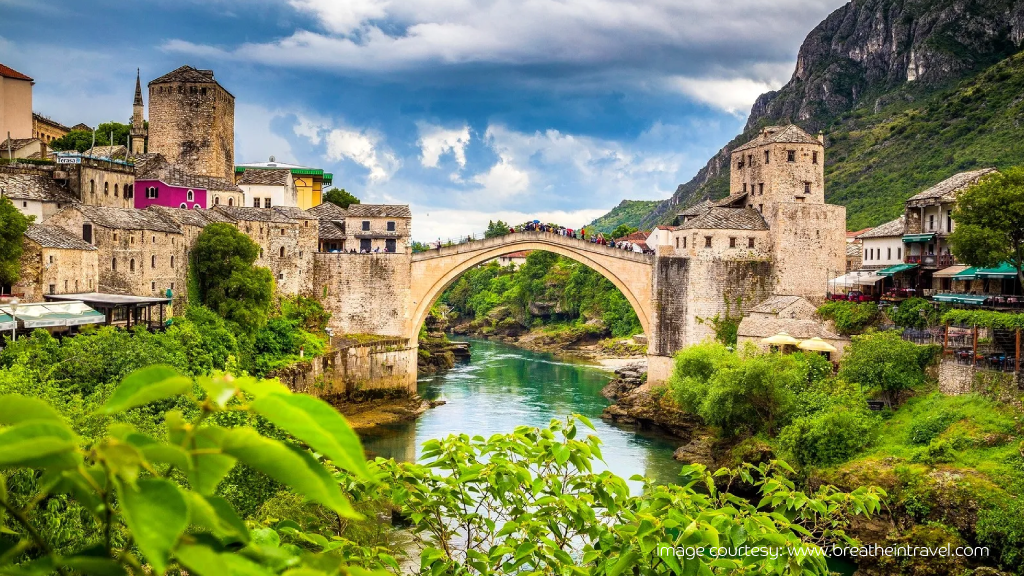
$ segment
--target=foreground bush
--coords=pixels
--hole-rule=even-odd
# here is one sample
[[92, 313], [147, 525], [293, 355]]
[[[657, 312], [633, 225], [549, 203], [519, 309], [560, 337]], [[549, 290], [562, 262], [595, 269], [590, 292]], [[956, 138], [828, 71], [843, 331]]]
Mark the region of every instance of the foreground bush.
[[780, 448], [791, 460], [803, 466], [811, 465], [824, 466], [840, 463], [851, 458], [871, 444], [877, 424], [876, 419], [867, 414], [865, 410], [832, 409], [794, 420], [792, 424], [783, 429], [779, 437]]

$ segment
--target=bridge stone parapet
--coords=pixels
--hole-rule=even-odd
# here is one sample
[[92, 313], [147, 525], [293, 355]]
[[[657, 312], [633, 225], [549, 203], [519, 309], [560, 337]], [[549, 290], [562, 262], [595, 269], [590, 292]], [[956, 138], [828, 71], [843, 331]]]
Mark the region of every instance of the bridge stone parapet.
[[562, 246], [568, 249], [582, 250], [595, 254], [599, 254], [653, 265], [655, 256], [651, 254], [646, 254], [610, 247], [585, 240], [563, 236], [552, 233], [534, 231], [536, 232], [522, 232], [452, 245], [413, 254], [412, 258], [414, 262], [460, 254], [468, 254], [505, 246], [513, 246], [513, 251], [525, 250], [518, 245], [525, 241], [549, 243]]

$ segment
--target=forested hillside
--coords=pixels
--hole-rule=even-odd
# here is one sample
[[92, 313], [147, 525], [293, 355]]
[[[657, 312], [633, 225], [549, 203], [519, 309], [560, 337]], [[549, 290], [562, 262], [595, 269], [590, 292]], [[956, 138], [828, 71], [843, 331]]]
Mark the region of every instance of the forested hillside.
[[586, 228], [605, 234], [609, 234], [619, 226], [625, 224], [635, 227], [637, 222], [656, 208], [661, 203], [657, 201], [623, 200], [620, 204], [604, 215], [590, 223]]
[[1024, 63], [1019, 51], [1024, 43], [1024, 2], [1017, 0], [862, 0], [842, 6], [811, 31], [802, 44], [792, 78], [782, 89], [764, 94], [754, 104], [744, 132], [727, 144], [697, 175], [642, 218], [625, 223], [646, 228], [671, 221], [677, 211], [708, 195], [718, 198], [728, 193], [728, 160], [731, 149], [748, 140], [764, 125], [795, 123], [812, 133], [823, 129], [826, 139], [826, 196], [828, 201], [848, 206], [850, 230], [878, 224], [897, 215], [903, 199], [961, 170], [982, 166], [1004, 167], [1024, 163], [1024, 150], [1018, 137], [1024, 117], [1021, 93], [1024, 82]]

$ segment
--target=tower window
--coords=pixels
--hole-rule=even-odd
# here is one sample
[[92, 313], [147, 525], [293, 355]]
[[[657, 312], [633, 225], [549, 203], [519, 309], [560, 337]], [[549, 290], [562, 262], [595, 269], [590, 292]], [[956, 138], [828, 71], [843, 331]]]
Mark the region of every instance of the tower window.
[[764, 191], [764, 183], [759, 183], [759, 190], [758, 194], [761, 195], [763, 195]]
[[152, 255], [154, 256], [151, 256], [151, 268], [156, 268], [156, 263], [157, 259], [156, 255]]
[[94, 180], [90, 180], [90, 194], [95, 194], [95, 182]]
[[114, 186], [114, 195], [115, 197], [119, 197], [118, 186], [119, 185], [115, 183]]
[[111, 261], [111, 267], [112, 271], [116, 271], [117, 269], [117, 263], [116, 258], [113, 258]]
[[792, 163], [796, 161], [796, 154], [794, 150], [790, 150], [788, 151], [787, 152], [787, 161]]
[[812, 164], [818, 164], [818, 153], [819, 152], [816, 151], [812, 152]]
[[283, 258], [285, 254], [285, 250], [284, 247], [280, 247], [279, 250], [279, 256]]
[[131, 259], [129, 264], [129, 268], [130, 272], [134, 272], [135, 270], [135, 260], [133, 259]]
[[745, 183], [743, 183], [742, 187], [742, 191], [743, 193], [747, 193], [747, 184]]
[[804, 194], [810, 194], [811, 192], [811, 183], [805, 180], [804, 185]]
[[175, 262], [174, 255], [170, 256], [170, 267], [173, 268], [174, 268]]
[[764, 161], [766, 165], [770, 163], [770, 151], [765, 150], [767, 151], [764, 151]]
[[109, 195], [109, 183], [105, 182], [104, 185], [104, 195]]

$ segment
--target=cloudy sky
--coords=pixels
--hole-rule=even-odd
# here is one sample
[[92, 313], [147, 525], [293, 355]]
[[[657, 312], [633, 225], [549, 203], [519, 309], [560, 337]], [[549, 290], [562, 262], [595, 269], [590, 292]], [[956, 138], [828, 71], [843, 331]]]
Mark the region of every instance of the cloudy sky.
[[665, 199], [740, 129], [756, 96], [789, 80], [801, 40], [842, 0], [99, 0], [77, 1], [0, 0], [0, 62], [35, 78], [34, 108], [67, 125], [129, 119], [136, 67], [145, 82], [184, 64], [213, 69], [219, 82], [236, 96], [236, 162], [265, 161], [269, 156], [333, 171], [335, 184], [370, 202], [410, 204], [414, 211], [414, 238], [428, 240], [482, 231], [489, 218], [518, 222], [536, 218], [578, 226], [607, 211], [622, 199]]

